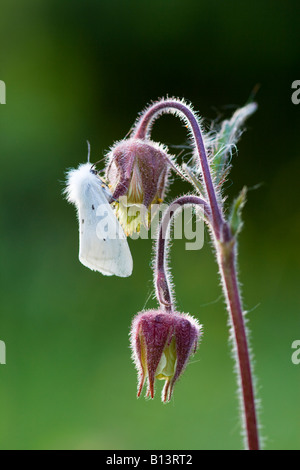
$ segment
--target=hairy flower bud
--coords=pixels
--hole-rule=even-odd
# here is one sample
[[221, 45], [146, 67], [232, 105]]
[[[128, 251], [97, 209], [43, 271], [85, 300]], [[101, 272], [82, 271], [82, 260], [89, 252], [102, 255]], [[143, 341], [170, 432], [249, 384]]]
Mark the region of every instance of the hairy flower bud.
[[148, 388], [146, 396], [150, 396], [154, 399], [154, 385], [155, 379], [166, 381], [162, 394], [162, 400], [165, 402], [170, 400], [172, 395], [174, 385], [177, 380], [184, 370], [191, 355], [195, 353], [202, 333], [202, 327], [194, 318], [187, 314], [183, 314], [176, 312], [168, 313], [162, 310], [149, 310], [140, 313], [133, 319], [131, 331], [131, 347], [136, 367], [139, 375], [138, 396], [140, 396], [146, 379], [148, 380]]
[[170, 170], [170, 158], [165, 147], [150, 140], [146, 140], [131, 138], [117, 143], [111, 150], [108, 156], [108, 162], [106, 173], [107, 178], [113, 193], [112, 197], [116, 202], [116, 213], [126, 233], [131, 234], [134, 232], [139, 232], [142, 224], [148, 228], [151, 222], [151, 205], [161, 203], [164, 197]]

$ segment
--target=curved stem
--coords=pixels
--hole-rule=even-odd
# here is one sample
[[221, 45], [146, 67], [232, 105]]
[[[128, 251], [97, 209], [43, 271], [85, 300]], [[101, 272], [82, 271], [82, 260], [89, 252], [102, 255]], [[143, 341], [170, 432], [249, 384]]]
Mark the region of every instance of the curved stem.
[[202, 207], [206, 222], [210, 222], [211, 216], [211, 212], [208, 204], [200, 198], [196, 196], [183, 196], [174, 201], [168, 208], [164, 214], [160, 226], [157, 241], [156, 254], [156, 258], [155, 281], [157, 297], [162, 308], [167, 311], [172, 312], [172, 308], [174, 301], [172, 296], [168, 279], [168, 270], [166, 264], [166, 254], [167, 252], [166, 241], [168, 237], [170, 226], [175, 213], [185, 205], [196, 205]]
[[[193, 203], [190, 199], [189, 204], [202, 204], [211, 222], [218, 263], [223, 283], [223, 287], [234, 334], [234, 340], [243, 414], [243, 422], [246, 432], [247, 449], [252, 450], [259, 450], [259, 440], [250, 356], [240, 294], [237, 280], [235, 239], [232, 235], [229, 226], [224, 220], [218, 204], [216, 194], [204, 145], [199, 122], [192, 110], [182, 102], [175, 100], [161, 100], [148, 108], [141, 116], [133, 132], [133, 137], [144, 139], [148, 137], [155, 118], [164, 113], [178, 112], [180, 116], [184, 116], [190, 124], [200, 161], [204, 181], [209, 202], [209, 206], [199, 198]], [[164, 239], [168, 229], [170, 220], [174, 216], [171, 206], [163, 218], [159, 234], [157, 246], [156, 284], [158, 299], [167, 311], [172, 311], [172, 298], [168, 281], [165, 263], [166, 248]], [[180, 205], [188, 204], [188, 196], [179, 199], [175, 202]]]
[[199, 158], [206, 189], [210, 204], [215, 233], [218, 239], [220, 236], [220, 228], [223, 224], [223, 219], [217, 200], [216, 194], [212, 180], [210, 169], [203, 140], [199, 122], [192, 110], [185, 103], [175, 100], [162, 100], [149, 107], [142, 115], [140, 119], [137, 123], [131, 137], [136, 138], [144, 139], [148, 137], [152, 124], [155, 118], [164, 113], [174, 113], [174, 110], [185, 117], [190, 124]]

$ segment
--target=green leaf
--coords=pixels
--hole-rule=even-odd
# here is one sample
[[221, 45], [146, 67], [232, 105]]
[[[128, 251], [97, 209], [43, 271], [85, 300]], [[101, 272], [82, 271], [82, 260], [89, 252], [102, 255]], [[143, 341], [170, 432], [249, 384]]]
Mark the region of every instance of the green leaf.
[[212, 138], [210, 142], [211, 164], [215, 179], [217, 184], [225, 178], [227, 169], [231, 159], [233, 149], [236, 149], [236, 144], [243, 132], [243, 126], [246, 120], [256, 111], [257, 107], [256, 103], [252, 102], [247, 104], [241, 108], [237, 109], [230, 120], [224, 120], [221, 125], [219, 132]]
[[241, 230], [243, 225], [242, 216], [242, 210], [245, 205], [246, 202], [247, 188], [248, 187], [244, 186], [238, 197], [234, 200], [232, 205], [229, 218], [229, 222], [231, 230], [233, 236], [237, 235]]

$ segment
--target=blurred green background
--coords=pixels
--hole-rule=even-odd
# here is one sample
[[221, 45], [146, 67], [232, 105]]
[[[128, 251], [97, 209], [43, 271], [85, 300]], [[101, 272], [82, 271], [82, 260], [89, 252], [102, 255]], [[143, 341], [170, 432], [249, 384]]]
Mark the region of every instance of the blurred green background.
[[[237, 449], [242, 448], [235, 377], [228, 338], [227, 314], [222, 299], [216, 265], [207, 234], [204, 248], [198, 252], [186, 252], [182, 241], [175, 241], [171, 253], [171, 265], [180, 309], [196, 316], [204, 326], [205, 333], [200, 349], [176, 387], [174, 397], [169, 405], [161, 405], [159, 382], [154, 402], [136, 398], [136, 373], [130, 357], [128, 334], [132, 316], [145, 307], [154, 307], [151, 266], [152, 250], [151, 241], [130, 241], [134, 262], [134, 274], [128, 279], [106, 278], [83, 267], [77, 260], [78, 232], [75, 210], [61, 197], [65, 170], [87, 160], [87, 138], [92, 146], [92, 162], [101, 159], [112, 144], [126, 135], [138, 114], [151, 101], [168, 94], [189, 99], [207, 122], [220, 116], [228, 117], [236, 107], [244, 104], [255, 86], [261, 84], [256, 99], [260, 108], [247, 124], [248, 129], [242, 138], [228, 185], [230, 199], [244, 186], [261, 186], [250, 192], [244, 213], [245, 225], [240, 237], [240, 279], [251, 332], [263, 437], [266, 449], [300, 449], [299, 367], [291, 362], [291, 343], [300, 337], [299, 272], [299, 140], [300, 108], [291, 103], [291, 83], [299, 78], [299, 2], [166, 0], [148, 2], [112, 0], [64, 1], [2, 0], [0, 20], [0, 77], [7, 85], [7, 104], [0, 107], [1, 197], [1, 252], [0, 337], [7, 346], [7, 365], [0, 366], [0, 449]], [[171, 146], [186, 144], [186, 131], [175, 117], [165, 116], [154, 125], [153, 138]], [[187, 187], [175, 180], [169, 198], [181, 193]]]

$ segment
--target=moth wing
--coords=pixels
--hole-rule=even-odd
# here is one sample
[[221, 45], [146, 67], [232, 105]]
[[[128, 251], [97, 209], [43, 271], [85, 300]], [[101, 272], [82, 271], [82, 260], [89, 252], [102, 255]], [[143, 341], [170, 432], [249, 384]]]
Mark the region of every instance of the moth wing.
[[115, 275], [121, 277], [127, 277], [132, 274], [133, 266], [133, 261], [126, 237], [107, 199], [104, 189], [100, 186], [87, 182], [82, 196], [78, 202], [79, 232], [80, 243], [79, 244], [79, 259], [81, 263], [90, 269], [101, 273], [108, 276]]

